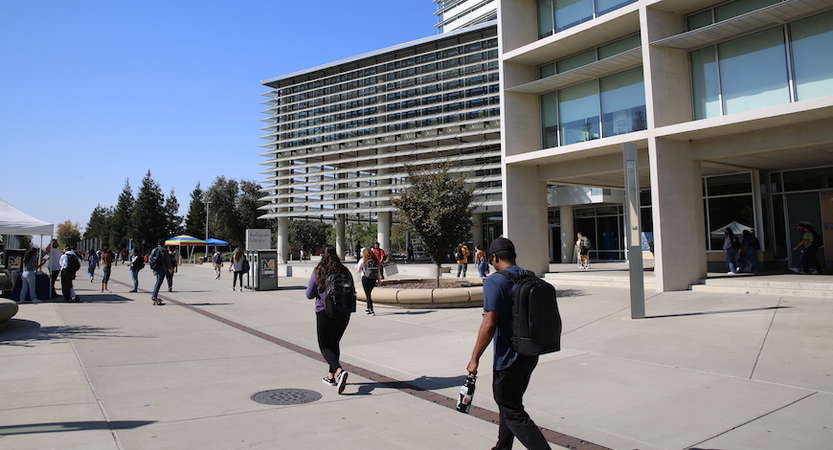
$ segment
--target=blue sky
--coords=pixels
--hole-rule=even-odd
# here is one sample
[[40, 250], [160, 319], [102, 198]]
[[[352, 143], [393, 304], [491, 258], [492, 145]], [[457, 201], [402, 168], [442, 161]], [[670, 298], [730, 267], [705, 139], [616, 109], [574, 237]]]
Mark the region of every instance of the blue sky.
[[206, 187], [218, 174], [237, 179], [259, 179], [263, 108], [260, 81], [327, 62], [434, 34], [434, 4], [431, 0], [297, 1], [151, 1], [135, 2], [50, 0], [0, 2], [0, 173], [0, 197], [33, 216], [56, 223], [69, 219], [84, 225], [96, 204], [113, 205], [126, 178], [135, 189], [148, 168], [166, 193], [173, 188], [185, 211], [192, 188], [199, 182]]

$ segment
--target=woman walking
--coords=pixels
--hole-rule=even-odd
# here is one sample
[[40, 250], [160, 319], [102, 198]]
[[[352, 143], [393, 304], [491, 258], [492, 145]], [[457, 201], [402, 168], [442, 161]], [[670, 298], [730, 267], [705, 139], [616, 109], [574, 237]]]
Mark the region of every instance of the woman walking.
[[20, 294], [19, 298], [20, 302], [26, 303], [30, 301], [33, 303], [39, 303], [40, 300], [37, 298], [36, 281], [37, 272], [41, 266], [38, 262], [38, 250], [35, 248], [31, 248], [24, 254], [23, 265], [23, 271], [21, 274], [22, 282]]
[[244, 265], [246, 260], [245, 256], [239, 247], [233, 252], [231, 264], [229, 268], [230, 271], [233, 271], [233, 290], [236, 290], [236, 285], [238, 277], [240, 281], [240, 291], [243, 292], [243, 276], [246, 272]]
[[350, 313], [339, 312], [334, 309], [330, 315], [326, 311], [326, 304], [329, 294], [336, 291], [332, 286], [327, 286], [327, 281], [332, 275], [342, 274], [344, 279], [352, 281], [352, 276], [347, 268], [342, 264], [333, 247], [326, 247], [319, 263], [314, 270], [306, 288], [306, 295], [308, 299], [315, 299], [315, 309], [318, 341], [321, 354], [329, 364], [329, 372], [321, 379], [326, 385], [337, 386], [338, 393], [342, 394], [346, 385], [348, 374], [340, 365], [340, 342], [349, 323]]
[[91, 285], [94, 281], [94, 277], [95, 271], [98, 265], [98, 256], [94, 249], [89, 250], [87, 255], [88, 265], [88, 273], [90, 280]]
[[475, 262], [480, 278], [486, 278], [488, 275], [488, 262], [486, 254], [481, 245], [477, 245], [475, 255]]
[[133, 289], [128, 292], [134, 293], [138, 292], [138, 274], [140, 270], [144, 267], [144, 259], [137, 249], [135, 247], [131, 253], [129, 260], [129, 269], [131, 274], [131, 278], [133, 282]]
[[373, 289], [378, 283], [381, 277], [380, 263], [370, 248], [364, 248], [358, 263], [356, 269], [361, 275], [362, 284], [365, 295], [367, 307], [365, 312], [369, 315], [375, 315], [371, 294]]
[[109, 281], [111, 273], [113, 263], [116, 255], [105, 246], [99, 260], [102, 270], [101, 292], [110, 292], [109, 287]]

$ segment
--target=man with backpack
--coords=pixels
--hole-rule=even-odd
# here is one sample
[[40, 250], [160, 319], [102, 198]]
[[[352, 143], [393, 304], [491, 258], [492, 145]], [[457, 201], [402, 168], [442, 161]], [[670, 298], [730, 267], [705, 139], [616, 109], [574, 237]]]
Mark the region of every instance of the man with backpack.
[[81, 302], [80, 297], [75, 292], [73, 286], [73, 281], [75, 278], [77, 272], [80, 268], [80, 259], [71, 246], [67, 245], [65, 253], [59, 258], [60, 266], [60, 275], [62, 294], [65, 302]]
[[149, 259], [149, 265], [155, 276], [155, 282], [152, 294], [152, 298], [154, 305], [164, 305], [164, 302], [157, 297], [161, 286], [165, 280], [170, 267], [170, 263], [168, 253], [164, 247], [164, 240], [161, 240], [158, 246], [152, 250]]
[[800, 252], [801, 269], [801, 273], [809, 274], [818, 273], [823, 273], [820, 269], [817, 256], [818, 250], [821, 246], [821, 237], [809, 223], [805, 222], [798, 223], [798, 229], [801, 234], [801, 239], [793, 248], [794, 252], [796, 250]]
[[557, 306], [554, 288], [548, 283], [516, 265], [516, 252], [513, 242], [501, 236], [491, 243], [488, 258], [497, 271], [484, 280], [484, 315], [467, 369], [470, 374], [477, 374], [479, 360], [489, 343], [494, 337], [493, 394], [499, 409], [500, 420], [496, 450], [511, 449], [515, 436], [527, 449], [538, 450], [551, 448], [538, 427], [524, 410], [523, 397], [538, 361], [538, 355], [560, 350], [561, 321]]

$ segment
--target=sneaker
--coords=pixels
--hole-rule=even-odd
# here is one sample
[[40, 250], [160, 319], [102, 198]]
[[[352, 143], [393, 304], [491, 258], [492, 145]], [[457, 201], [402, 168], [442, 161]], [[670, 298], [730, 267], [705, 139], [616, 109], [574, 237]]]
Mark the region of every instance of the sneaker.
[[135, 290], [131, 290], [127, 292], [134, 293], [138, 292], [138, 291], [134, 289]]
[[327, 385], [332, 386], [337, 386], [336, 378], [331, 378], [324, 376], [326, 377], [322, 377], [322, 382]]
[[346, 386], [347, 379], [349, 375], [347, 371], [342, 370], [336, 378], [337, 387], [338, 391], [338, 394], [342, 394]]

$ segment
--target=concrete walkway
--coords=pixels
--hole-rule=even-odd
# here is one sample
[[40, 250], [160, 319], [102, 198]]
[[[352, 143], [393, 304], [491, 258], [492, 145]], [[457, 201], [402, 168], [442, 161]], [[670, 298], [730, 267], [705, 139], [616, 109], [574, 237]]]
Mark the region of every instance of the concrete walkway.
[[[186, 265], [176, 279], [172, 302], [162, 307], [152, 307], [148, 293], [130, 294], [126, 286], [114, 282], [112, 294], [92, 293], [79, 278], [84, 304], [24, 304], [14, 322], [0, 333], [0, 448], [157, 449], [208, 448], [314, 449], [334, 446], [347, 449], [486, 449], [493, 445], [498, 427], [484, 419], [497, 410], [491, 395], [491, 354], [485, 354], [474, 404], [485, 409], [477, 415], [463, 415], [446, 407], [459, 388], [480, 318], [479, 308], [414, 311], [377, 307], [377, 317], [355, 314], [343, 342], [343, 359], [354, 371], [344, 397], [319, 382], [326, 365], [311, 357], [317, 348], [312, 307], [302, 293], [303, 279], [281, 279], [281, 290], [270, 292], [231, 292], [229, 273], [214, 281], [212, 271]], [[560, 305], [565, 325], [562, 352], [542, 357], [525, 399], [529, 412], [553, 442], [585, 448], [732, 448], [813, 449], [829, 447], [833, 435], [833, 303], [822, 299], [681, 292], [653, 296], [648, 302], [649, 320], [629, 321], [626, 290], [595, 287], [562, 289]], [[302, 405], [269, 407], [249, 399], [255, 392], [278, 388], [303, 388], [322, 392], [322, 399]], [[125, 267], [117, 267], [113, 279], [126, 283], [130, 279]], [[143, 289], [151, 288], [150, 272], [141, 273]]]

